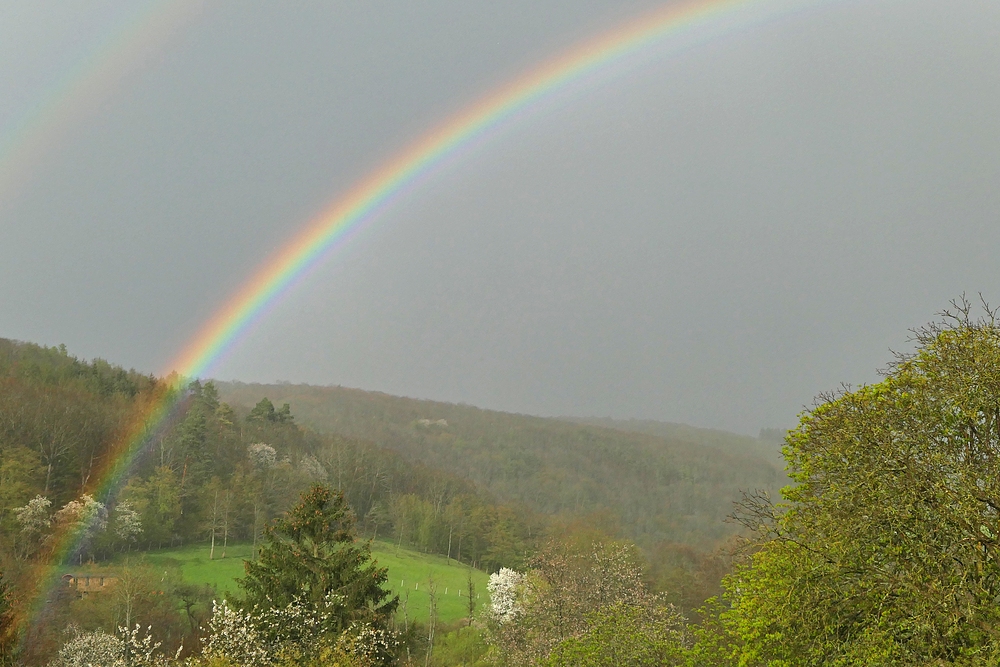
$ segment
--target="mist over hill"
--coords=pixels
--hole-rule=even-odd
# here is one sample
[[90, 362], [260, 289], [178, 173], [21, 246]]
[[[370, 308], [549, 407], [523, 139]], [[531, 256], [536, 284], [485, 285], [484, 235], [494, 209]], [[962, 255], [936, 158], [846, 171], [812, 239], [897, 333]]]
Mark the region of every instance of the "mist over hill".
[[600, 514], [627, 536], [648, 547], [660, 543], [680, 543], [699, 549], [711, 549], [737, 530], [725, 520], [742, 490], [761, 489], [774, 493], [786, 482], [776, 444], [725, 432], [657, 422], [547, 418], [493, 411], [471, 406], [392, 396], [382, 393], [340, 387], [282, 384], [267, 385], [221, 382], [218, 387], [223, 400], [239, 406], [252, 406], [265, 397], [277, 403], [290, 403], [300, 423], [315, 431], [368, 440], [397, 452], [410, 461], [446, 471], [472, 481], [505, 502], [522, 503], [540, 513], [573, 517]]
[[724, 451], [744, 454], [751, 453], [774, 462], [783, 470], [784, 462], [781, 452], [783, 430], [768, 428], [761, 430], [761, 437], [756, 438], [722, 430], [697, 427], [679, 423], [639, 419], [588, 418], [563, 416], [558, 419], [575, 423], [591, 425], [623, 431], [648, 434], [675, 442], [683, 442], [693, 445], [715, 447]]

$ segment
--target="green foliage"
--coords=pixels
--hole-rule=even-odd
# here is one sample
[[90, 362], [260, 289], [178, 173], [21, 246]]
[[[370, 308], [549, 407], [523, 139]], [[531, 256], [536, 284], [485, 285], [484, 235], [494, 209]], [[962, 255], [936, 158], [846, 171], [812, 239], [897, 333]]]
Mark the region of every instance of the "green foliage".
[[603, 667], [609, 665], [625, 667], [656, 667], [684, 664], [685, 653], [682, 633], [678, 627], [676, 615], [665, 607], [647, 609], [622, 603], [615, 603], [589, 614], [585, 631], [578, 635], [561, 640], [541, 664], [547, 667]]
[[708, 600], [723, 595], [722, 578], [731, 571], [731, 553], [736, 544], [728, 543], [712, 553], [701, 552], [686, 545], [664, 542], [647, 551], [650, 565], [647, 570], [647, 578], [656, 590], [663, 591], [666, 599], [687, 615], [693, 613]]
[[12, 532], [17, 529], [13, 508], [25, 505], [32, 497], [40, 491], [44, 475], [37, 453], [22, 445], [0, 448], [0, 526], [7, 531]]
[[121, 395], [132, 397], [149, 390], [157, 384], [157, 380], [151, 376], [142, 375], [133, 370], [129, 371], [100, 359], [96, 359], [88, 363], [68, 354], [64, 345], [52, 348], [0, 338], [0, 376], [13, 378], [33, 385], [70, 388], [104, 396]]
[[280, 424], [291, 423], [293, 420], [289, 403], [285, 403], [280, 409], [276, 410], [273, 404], [269, 399], [265, 397], [260, 400], [250, 412], [247, 418], [247, 422], [260, 424], [273, 423]]
[[177, 474], [171, 467], [160, 466], [145, 480], [133, 478], [122, 492], [122, 499], [129, 502], [139, 515], [143, 531], [141, 538], [148, 546], [159, 547], [173, 542], [176, 524], [180, 517], [180, 488]]
[[15, 612], [12, 602], [12, 591], [4, 579], [3, 572], [0, 570], [0, 665], [6, 666], [14, 663], [16, 645], [18, 637]]
[[[723, 488], [758, 474], [753, 458], [721, 459], [692, 442], [672, 443], [650, 436], [356, 392], [338, 415], [334, 434], [317, 434], [300, 426], [282, 389], [272, 394], [282, 407], [258, 395], [244, 408], [223, 403], [214, 383], [194, 381], [182, 392], [178, 413], [137, 461], [117, 498], [94, 498], [104, 504], [99, 521], [84, 529], [91, 538], [75, 555], [74, 568], [96, 568], [129, 552], [214, 541], [221, 569], [235, 564], [234, 553], [254, 557], [263, 538], [262, 553], [317, 537], [263, 532], [266, 525], [294, 505], [300, 493], [314, 484], [330, 483], [361, 518], [358, 529], [381, 538], [379, 563], [393, 565], [393, 580], [380, 583], [407, 596], [406, 625], [427, 620], [429, 577], [437, 581], [437, 606], [442, 622], [468, 622], [468, 572], [473, 570], [481, 605], [487, 604], [485, 577], [477, 568], [526, 567], [540, 540], [581, 519], [614, 535], [620, 528], [645, 540], [648, 553], [665, 552], [656, 545], [666, 535], [699, 546], [714, 543], [730, 529], [705, 527], [725, 501]], [[85, 500], [133, 427], [134, 416], [163, 401], [169, 384], [98, 360], [80, 361], [62, 350], [0, 340], [0, 566], [13, 573], [14, 586], [30, 585], [32, 570], [49, 557], [58, 520]], [[67, 623], [114, 632], [118, 611], [103, 593], [83, 598], [69, 586], [55, 595], [43, 623], [32, 629], [27, 664], [43, 664], [55, 654]], [[145, 602], [168, 643], [195, 646], [196, 616], [205, 614], [204, 588], [179, 579]], [[653, 580], [676, 589], [688, 607], [710, 592], [713, 571], [696, 552], [686, 552], [678, 567], [651, 569]], [[218, 574], [214, 563], [183, 562], [181, 571], [202, 571], [201, 583], [231, 583], [233, 570]], [[40, 524], [24, 527], [15, 513], [40, 496], [48, 511]], [[352, 561], [364, 571], [363, 544], [345, 541], [331, 551], [355, 552]], [[722, 459], [732, 479], [700, 489], [698, 482], [722, 470]], [[315, 566], [294, 573], [311, 578], [306, 591], [324, 589]], [[275, 589], [302, 593], [300, 589], [274, 580]], [[704, 574], [705, 582], [687, 586], [686, 579]], [[379, 606], [368, 596], [368, 615]], [[353, 600], [366, 597], [360, 583]]]
[[710, 598], [697, 612], [700, 622], [689, 624], [688, 629], [691, 636], [685, 662], [686, 667], [734, 667], [738, 664], [747, 667], [758, 663], [748, 660], [742, 663], [738, 663], [741, 645], [733, 626], [733, 614], [720, 598]]
[[[336, 387], [219, 383], [222, 396], [235, 405], [253, 406], [263, 395], [293, 404], [299, 422], [318, 431], [380, 444], [410, 461], [469, 480], [507, 506], [522, 506], [544, 516], [579, 516], [611, 510], [626, 536], [648, 549], [663, 541], [711, 551], [737, 530], [724, 521], [741, 489], [757, 488], [775, 491], [785, 483], [777, 447], [751, 438], [681, 426], [665, 432], [645, 433], [649, 423], [615, 423], [602, 426], [497, 412], [466, 406], [395, 397], [379, 393]], [[522, 549], [517, 532], [503, 531], [489, 567], [523, 565], [512, 559]], [[351, 475], [351, 459], [330, 462], [331, 481], [339, 487], [338, 477]], [[351, 502], [363, 517], [369, 507], [347, 490]], [[408, 541], [423, 546], [412, 528], [404, 527]], [[428, 540], [435, 551], [444, 552], [437, 537]], [[488, 547], [473, 557], [485, 564]]]
[[436, 667], [490, 667], [491, 663], [487, 657], [489, 647], [480, 629], [474, 626], [466, 626], [452, 631], [439, 634], [436, 638], [430, 664]]
[[634, 546], [628, 543], [553, 542], [535, 556], [526, 577], [519, 584], [517, 574], [504, 570], [490, 579], [494, 595], [489, 619], [490, 640], [501, 663], [512, 665], [678, 665], [684, 660], [686, 643], [683, 617], [659, 596], [651, 593], [642, 580], [641, 566]]
[[794, 665], [945, 664], [982, 661], [997, 652], [996, 627], [1000, 626], [1000, 416], [1000, 328], [994, 320], [973, 321], [963, 303], [960, 311], [947, 322], [917, 331], [917, 351], [892, 363], [881, 383], [832, 395], [807, 414], [787, 440], [786, 454], [796, 485], [785, 493], [786, 504], [773, 508], [759, 498], [747, 501], [747, 520], [762, 529], [767, 538], [728, 583], [734, 610], [728, 614], [730, 626], [740, 641], [743, 664]]
[[260, 552], [258, 560], [246, 562], [246, 577], [237, 582], [244, 592], [245, 607], [262, 610], [284, 607], [301, 597], [318, 606], [335, 595], [338, 608], [331, 631], [338, 635], [353, 622], [362, 622], [377, 627], [386, 627], [399, 601], [383, 588], [387, 575], [385, 569], [370, 561], [370, 548], [367, 543], [358, 541], [354, 533], [354, 520], [342, 493], [317, 485], [304, 494], [300, 502], [268, 528], [265, 543]]

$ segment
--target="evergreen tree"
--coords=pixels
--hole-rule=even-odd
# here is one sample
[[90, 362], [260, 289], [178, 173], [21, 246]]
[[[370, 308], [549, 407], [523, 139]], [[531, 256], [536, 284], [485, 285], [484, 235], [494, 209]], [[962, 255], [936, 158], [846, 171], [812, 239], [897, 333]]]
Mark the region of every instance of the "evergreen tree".
[[275, 422], [279, 421], [278, 415], [273, 404], [269, 399], [265, 397], [260, 400], [251, 411], [247, 417], [247, 421], [251, 423], [262, 423]]
[[[258, 560], [246, 562], [246, 577], [237, 582], [245, 594], [244, 605], [259, 612], [304, 604], [326, 609], [327, 627], [319, 629], [321, 634], [340, 634], [355, 621], [383, 629], [398, 605], [398, 598], [382, 587], [387, 579], [387, 569], [378, 567], [371, 559], [370, 545], [357, 539], [354, 526], [355, 519], [342, 493], [317, 484], [304, 494], [298, 504], [268, 527]], [[330, 614], [331, 600], [335, 610]]]

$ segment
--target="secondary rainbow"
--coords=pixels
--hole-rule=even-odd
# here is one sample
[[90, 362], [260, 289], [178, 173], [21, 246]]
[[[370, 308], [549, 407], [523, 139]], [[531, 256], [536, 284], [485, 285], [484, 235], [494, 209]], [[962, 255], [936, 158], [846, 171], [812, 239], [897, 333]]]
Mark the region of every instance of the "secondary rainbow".
[[[207, 323], [168, 367], [166, 391], [137, 410], [130, 427], [92, 489], [95, 495], [112, 498], [153, 436], [167, 428], [179, 411], [187, 379], [208, 376], [220, 359], [240, 338], [283, 294], [320, 262], [327, 253], [365, 223], [376, 218], [391, 202], [467, 147], [559, 91], [603, 72], [614, 74], [613, 67], [672, 37], [690, 36], [698, 43], [823, 4], [823, 0], [772, 2], [761, 0], [702, 0], [672, 5], [600, 36], [549, 61], [485, 97], [431, 131], [337, 199], [258, 270]], [[35, 619], [40, 612], [55, 576], [55, 566], [79, 548], [77, 536], [62, 535], [50, 566], [38, 582], [35, 603], [28, 616]], [[766, 11], [748, 11], [769, 5], [774, 7]]]
[[144, 0], [128, 4], [122, 16], [72, 67], [67, 68], [22, 115], [0, 128], [0, 201], [16, 194], [27, 182], [46, 154], [60, 143], [76, 118], [95, 112], [118, 84], [145, 61], [154, 55], [181, 26], [195, 18], [201, 10], [196, 0]]

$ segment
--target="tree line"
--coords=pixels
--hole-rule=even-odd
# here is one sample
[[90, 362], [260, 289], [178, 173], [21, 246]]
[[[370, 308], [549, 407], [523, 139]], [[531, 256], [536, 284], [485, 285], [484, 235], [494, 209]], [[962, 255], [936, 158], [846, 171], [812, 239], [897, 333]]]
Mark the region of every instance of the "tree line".
[[[387, 620], [395, 603], [384, 588], [385, 572], [370, 564], [353, 533], [364, 521], [394, 520], [379, 513], [369, 474], [362, 485], [349, 484], [346, 465], [339, 490], [318, 485], [293, 499], [260, 534], [260, 557], [248, 568], [240, 599], [204, 613], [195, 664], [232, 665], [333, 664], [356, 665], [620, 665], [751, 666], [896, 664], [986, 666], [1000, 662], [1000, 324], [994, 310], [976, 318], [969, 303], [961, 301], [939, 321], [914, 332], [915, 351], [894, 358], [879, 383], [822, 395], [785, 439], [784, 454], [792, 483], [777, 496], [763, 490], [746, 492], [733, 515], [747, 530], [728, 553], [719, 593], [695, 610], [680, 609], [656, 583], [640, 548], [603, 531], [600, 516], [585, 524], [551, 520], [538, 535], [529, 521], [520, 522], [528, 546], [522, 556], [498, 567], [490, 579], [490, 604], [458, 627], [431, 629], [415, 661], [412, 630]], [[306, 444], [316, 435], [295, 427], [291, 411], [263, 402], [233, 422], [234, 433], [246, 431], [235, 468], [256, 466], [256, 475], [285, 464], [289, 475], [305, 474], [304, 455], [314, 456], [333, 487], [332, 463]], [[211, 480], [214, 461], [204, 461], [204, 472], [183, 447], [188, 416], [163, 444], [162, 460], [149, 461], [151, 474], [166, 466]], [[141, 652], [143, 639], [124, 626], [115, 634], [82, 631], [51, 654], [67, 661], [99, 642]], [[444, 516], [458, 496], [431, 492], [415, 493], [425, 510]], [[36, 458], [34, 488], [69, 477], [57, 466], [50, 474], [40, 457]], [[63, 517], [102, 512], [97, 506], [69, 494], [74, 509]], [[0, 620], [16, 617], [16, 595], [0, 595]], [[192, 392], [192, 404], [215, 405], [208, 385]], [[173, 664], [168, 651], [149, 649], [150, 662], [132, 664]], [[363, 511], [348, 512], [347, 487], [351, 489]], [[19, 505], [10, 520], [17, 523], [30, 509]], [[455, 520], [446, 523], [454, 548]], [[10, 640], [9, 619], [0, 636]], [[135, 494], [136, 516], [145, 516]]]
[[[292, 506], [303, 490], [318, 482], [344, 494], [362, 533], [487, 569], [521, 565], [529, 553], [543, 521], [530, 511], [498, 503], [471, 482], [406, 460], [378, 444], [353, 438], [317, 434], [298, 425], [288, 403], [276, 408], [266, 397], [249, 410], [232, 407], [220, 400], [214, 384], [195, 381], [185, 386], [178, 417], [150, 444], [115, 497], [100, 497], [94, 490], [97, 472], [110, 464], [138, 409], [169, 397], [170, 383], [98, 360], [82, 361], [60, 349], [0, 340], [0, 569], [10, 590], [11, 617], [23, 613], [30, 599], [34, 573], [54, 556], [55, 536], [68, 529], [85, 531], [73, 562], [103, 561], [142, 551], [194, 543], [211, 545], [213, 557], [224, 557], [229, 543], [251, 543], [255, 551], [267, 526]], [[57, 640], [38, 636], [33, 644], [49, 651]]]

